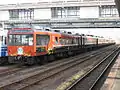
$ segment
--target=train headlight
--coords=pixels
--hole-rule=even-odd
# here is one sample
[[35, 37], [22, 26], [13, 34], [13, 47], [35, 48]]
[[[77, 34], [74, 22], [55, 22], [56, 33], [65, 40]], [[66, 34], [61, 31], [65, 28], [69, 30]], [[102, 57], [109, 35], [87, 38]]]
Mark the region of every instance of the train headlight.
[[53, 53], [53, 49], [52, 48], [48, 48], [48, 54], [52, 54]]

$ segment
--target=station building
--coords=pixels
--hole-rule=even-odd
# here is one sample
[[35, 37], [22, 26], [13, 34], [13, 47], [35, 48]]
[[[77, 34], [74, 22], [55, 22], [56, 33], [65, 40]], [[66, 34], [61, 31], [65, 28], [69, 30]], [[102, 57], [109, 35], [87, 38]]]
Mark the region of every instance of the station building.
[[[71, 26], [74, 25], [73, 21], [81, 22], [81, 23], [76, 23], [80, 26], [82, 26], [86, 27], [86, 25], [82, 25], [80, 24], [83, 22], [86, 24], [88, 23], [91, 24], [96, 23], [98, 20], [98, 25], [100, 21], [105, 20], [106, 21], [105, 24], [106, 22], [109, 26], [109, 23], [111, 23], [108, 19], [112, 19], [112, 21], [115, 25], [116, 23], [116, 22], [114, 23], [118, 17], [119, 16], [118, 13], [114, 0], [66, 0], [53, 0], [55, 1], [43, 2], [27, 3], [9, 4], [4, 5], [0, 5], [0, 21], [9, 23], [14, 22], [14, 23], [22, 21], [21, 22], [29, 21], [28, 22], [32, 21], [37, 22], [39, 21], [42, 22], [42, 20], [47, 23], [44, 24], [49, 24], [49, 26], [54, 27], [54, 23], [56, 27], [56, 22], [58, 22], [57, 25], [59, 26], [64, 25], [64, 23], [60, 24], [59, 22], [66, 21], [66, 22], [70, 22]], [[87, 21], [85, 22], [84, 22], [84, 18]], [[91, 22], [91, 20], [93, 21], [94, 19], [94, 22]], [[102, 21], [100, 24], [103, 23]], [[95, 26], [94, 24], [93, 28]], [[52, 25], [51, 23], [52, 21]], [[117, 24], [119, 24], [118, 22]], [[55, 21], [56, 20], [58, 21]]]
[[[119, 16], [114, 0], [59, 0], [49, 1], [49, 2], [42, 0], [44, 1], [40, 1], [32, 3], [24, 3], [12, 4], [8, 4], [0, 5], [0, 21], [1, 23], [0, 28], [4, 28], [4, 30], [9, 30], [13, 24], [18, 23], [26, 23], [39, 24], [44, 26], [48, 26], [54, 29], [69, 29], [74, 28], [78, 29], [82, 28], [86, 29], [91, 28], [106, 28], [111, 30], [113, 30], [109, 28], [116, 28], [116, 31], [120, 27], [120, 23]], [[88, 30], [87, 32], [89, 32]]]
[[57, 1], [50, 2], [46, 2], [28, 3], [10, 4], [4, 5], [0, 5], [0, 20], [27, 20], [25, 19], [34, 20], [46, 19], [63, 18], [80, 18], [78, 19], [85, 18], [114, 18], [118, 17], [118, 12], [115, 5], [114, 0], [66, 0], [68, 1], [60, 0], [55, 0]]

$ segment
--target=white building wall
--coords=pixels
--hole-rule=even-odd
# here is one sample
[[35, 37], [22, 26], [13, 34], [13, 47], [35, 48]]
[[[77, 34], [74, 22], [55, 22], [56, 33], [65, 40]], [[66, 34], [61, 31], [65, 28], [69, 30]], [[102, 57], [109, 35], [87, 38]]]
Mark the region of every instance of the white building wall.
[[34, 19], [51, 19], [51, 9], [50, 8], [48, 9], [35, 9], [34, 12]]
[[97, 7], [80, 7], [80, 18], [99, 18], [99, 7], [95, 6]]
[[9, 12], [7, 11], [0, 11], [0, 20], [9, 20]]

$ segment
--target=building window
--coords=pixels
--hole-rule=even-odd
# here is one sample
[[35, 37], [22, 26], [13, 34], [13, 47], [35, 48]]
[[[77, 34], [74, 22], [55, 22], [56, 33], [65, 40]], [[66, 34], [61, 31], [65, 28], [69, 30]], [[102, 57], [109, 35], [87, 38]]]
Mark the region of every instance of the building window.
[[80, 11], [80, 7], [55, 7], [57, 8], [53, 8], [51, 9], [52, 13], [52, 18], [58, 18], [71, 17], [79, 17], [80, 16], [79, 11]]
[[16, 9], [14, 10], [9, 10], [10, 18], [11, 19], [33, 19], [34, 17], [34, 9]]
[[79, 12], [80, 8], [78, 7], [68, 7], [67, 10], [67, 16], [70, 17], [79, 16], [80, 15]]
[[104, 6], [100, 7], [100, 16], [103, 17], [118, 17], [118, 12], [116, 7], [114, 6]]

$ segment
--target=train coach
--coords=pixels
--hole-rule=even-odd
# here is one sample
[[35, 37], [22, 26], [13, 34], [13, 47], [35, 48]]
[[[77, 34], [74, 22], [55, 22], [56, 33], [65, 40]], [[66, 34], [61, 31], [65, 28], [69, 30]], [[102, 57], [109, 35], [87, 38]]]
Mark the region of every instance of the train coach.
[[8, 59], [7, 58], [7, 43], [6, 45], [7, 32], [6, 32], [2, 30], [0, 30], [0, 64], [8, 63], [7, 62]]
[[[37, 28], [33, 27], [29, 26], [31, 27], [22, 27], [24, 28], [18, 27], [19, 28], [14, 28], [8, 32], [8, 62], [11, 63], [21, 63], [28, 64], [41, 63], [45, 63], [49, 60], [54, 60], [56, 56], [57, 57], [64, 57], [72, 55], [79, 52], [83, 52], [89, 49], [97, 48], [98, 46], [98, 38], [87, 35], [71, 34], [73, 33], [63, 31], [55, 30], [50, 31], [50, 29], [44, 28]], [[114, 42], [108, 42], [110, 43], [106, 43], [106, 45], [114, 44]]]

